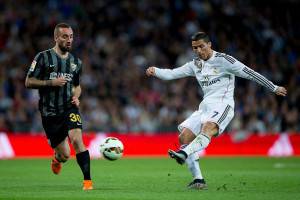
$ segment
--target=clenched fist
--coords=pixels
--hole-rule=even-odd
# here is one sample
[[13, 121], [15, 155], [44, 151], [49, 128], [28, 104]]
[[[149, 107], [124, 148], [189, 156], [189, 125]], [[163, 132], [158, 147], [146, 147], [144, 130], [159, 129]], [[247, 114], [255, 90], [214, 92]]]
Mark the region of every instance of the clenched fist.
[[78, 98], [78, 97], [73, 96], [72, 99], [71, 103], [75, 105], [77, 107], [79, 107], [80, 103], [79, 99]]
[[155, 69], [152, 65], [151, 67], [147, 68], [146, 73], [147, 76], [155, 76]]
[[275, 93], [280, 96], [286, 96], [287, 95], [287, 91], [286, 88], [280, 86], [276, 89]]

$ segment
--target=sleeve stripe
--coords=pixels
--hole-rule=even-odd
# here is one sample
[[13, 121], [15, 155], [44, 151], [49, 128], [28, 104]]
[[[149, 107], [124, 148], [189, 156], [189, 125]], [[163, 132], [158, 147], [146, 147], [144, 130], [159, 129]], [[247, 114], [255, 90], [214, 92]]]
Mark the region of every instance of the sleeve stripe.
[[269, 81], [264, 77], [259, 74], [254, 72], [254, 71], [249, 70], [246, 68], [244, 68], [243, 71], [252, 77], [255, 78], [256, 81], [261, 84], [265, 86], [271, 90], [273, 91], [275, 88], [276, 87], [269, 82], [271, 81]]
[[40, 53], [37, 58], [36, 61], [38, 63], [39, 63], [43, 56], [43, 55], [44, 54]]
[[225, 54], [221, 53], [216, 53], [215, 57], [222, 57], [226, 59], [226, 60], [232, 64], [236, 62], [237, 61], [233, 58]]
[[39, 53], [35, 58], [34, 60], [36, 61], [36, 65], [33, 71], [30, 71], [30, 68], [28, 72], [28, 77], [34, 77], [38, 75], [40, 73], [41, 69], [38, 67], [36, 66], [39, 66], [40, 62], [43, 57], [43, 54], [41, 53]]
[[243, 68], [243, 71], [247, 74], [252, 77], [259, 83], [270, 89], [272, 91], [274, 91], [275, 87], [274, 85], [263, 76], [257, 73], [256, 73], [253, 71], [246, 68]]

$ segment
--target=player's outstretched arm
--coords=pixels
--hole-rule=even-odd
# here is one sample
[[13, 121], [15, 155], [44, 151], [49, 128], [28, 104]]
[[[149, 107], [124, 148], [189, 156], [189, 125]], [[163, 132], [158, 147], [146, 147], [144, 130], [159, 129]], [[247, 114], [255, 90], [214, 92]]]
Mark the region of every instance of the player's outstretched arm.
[[286, 96], [287, 95], [287, 91], [286, 88], [282, 87], [283, 86], [278, 86], [275, 91], [276, 95], [282, 96]]
[[190, 76], [194, 76], [194, 72], [193, 71], [190, 63], [186, 63], [186, 64], [180, 67], [172, 69], [166, 69], [158, 68], [154, 66], [151, 66], [147, 68], [146, 73], [147, 76], [154, 76], [160, 79], [165, 80], [171, 80], [185, 77]]
[[252, 80], [263, 86], [267, 88], [273, 92], [277, 95], [282, 96], [286, 96], [287, 94], [287, 89], [281, 86], [278, 86], [274, 84], [269, 80], [265, 77], [259, 73], [248, 67], [242, 63], [235, 59], [231, 57], [230, 58], [232, 62], [226, 62], [224, 63], [227, 70], [237, 76], [251, 80]]
[[34, 77], [28, 77], [27, 75], [25, 82], [25, 84], [26, 88], [30, 88], [37, 89], [43, 87], [47, 87], [52, 86], [57, 87], [61, 87], [65, 85], [67, 81], [65, 78], [61, 77], [55, 78], [57, 79], [49, 80], [41, 80]]

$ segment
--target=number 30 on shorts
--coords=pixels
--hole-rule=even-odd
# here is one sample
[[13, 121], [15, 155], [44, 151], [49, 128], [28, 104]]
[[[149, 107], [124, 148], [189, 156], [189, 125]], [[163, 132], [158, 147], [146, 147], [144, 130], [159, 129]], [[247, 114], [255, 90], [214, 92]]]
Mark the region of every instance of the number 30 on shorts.
[[68, 116], [70, 117], [70, 121], [74, 122], [78, 122], [81, 123], [81, 118], [79, 114], [72, 113]]

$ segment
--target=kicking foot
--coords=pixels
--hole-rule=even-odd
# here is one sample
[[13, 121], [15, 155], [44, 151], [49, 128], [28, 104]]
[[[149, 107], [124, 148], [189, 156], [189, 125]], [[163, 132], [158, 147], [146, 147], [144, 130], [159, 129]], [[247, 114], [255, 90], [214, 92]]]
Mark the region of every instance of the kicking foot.
[[83, 188], [81, 189], [86, 190], [93, 190], [93, 185], [92, 180], [84, 180], [83, 183]]
[[181, 165], [185, 163], [186, 158], [188, 157], [186, 153], [184, 151], [180, 150], [176, 152], [174, 151], [169, 149], [168, 152], [169, 156], [177, 161], [177, 163], [181, 164]]
[[204, 179], [195, 179], [190, 183], [189, 183], [187, 187], [190, 189], [202, 190], [206, 190], [207, 188], [207, 184], [206, 184]]
[[53, 173], [57, 175], [58, 174], [60, 173], [62, 166], [62, 164], [54, 157], [51, 162], [51, 168]]

